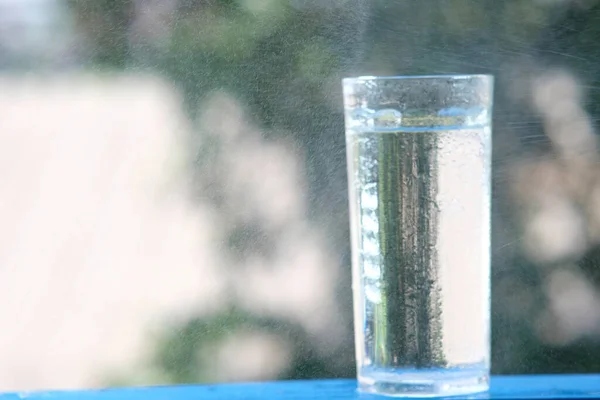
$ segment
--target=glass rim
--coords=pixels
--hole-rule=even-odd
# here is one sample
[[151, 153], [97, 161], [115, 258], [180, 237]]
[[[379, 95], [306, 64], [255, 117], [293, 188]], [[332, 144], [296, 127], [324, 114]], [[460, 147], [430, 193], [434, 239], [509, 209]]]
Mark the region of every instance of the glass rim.
[[357, 82], [364, 81], [387, 80], [402, 80], [425, 79], [450, 79], [459, 80], [476, 78], [485, 79], [494, 79], [494, 75], [490, 74], [447, 74], [435, 75], [430, 74], [426, 75], [398, 75], [382, 76], [368, 75], [352, 77], [346, 77], [341, 80], [344, 82]]

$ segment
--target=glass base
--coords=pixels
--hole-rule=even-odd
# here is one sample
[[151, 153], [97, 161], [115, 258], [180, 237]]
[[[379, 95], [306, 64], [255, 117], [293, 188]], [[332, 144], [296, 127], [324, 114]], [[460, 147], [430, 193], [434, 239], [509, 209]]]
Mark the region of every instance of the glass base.
[[489, 372], [482, 369], [474, 370], [455, 369], [457, 370], [394, 370], [362, 371], [358, 378], [358, 388], [360, 392], [399, 397], [431, 397], [462, 396], [484, 392], [489, 389]]

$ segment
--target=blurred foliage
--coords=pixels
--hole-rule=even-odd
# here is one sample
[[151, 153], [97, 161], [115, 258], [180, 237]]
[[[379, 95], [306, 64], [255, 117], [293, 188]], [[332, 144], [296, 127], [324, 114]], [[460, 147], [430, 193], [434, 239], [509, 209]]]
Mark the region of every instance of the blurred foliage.
[[[344, 140], [339, 79], [344, 75], [377, 74], [493, 73], [497, 78], [497, 94], [494, 141], [495, 155], [493, 258], [493, 368], [495, 373], [567, 372], [600, 370], [599, 342], [579, 342], [560, 348], [545, 345], [537, 338], [531, 313], [515, 317], [508, 293], [497, 288], [507, 280], [524, 286], [532, 293], [539, 310], [546, 301], [541, 288], [542, 276], [518, 246], [502, 240], [521, 236], [504, 170], [524, 152], [544, 148], [545, 143], [526, 140], [533, 130], [542, 129], [522, 100], [512, 98], [511, 88], [526, 81], [515, 74], [516, 65], [526, 65], [530, 58], [563, 63], [578, 73], [598, 79], [598, 7], [583, 10], [566, 2], [474, 0], [431, 1], [337, 0], [328, 1], [290, 0], [165, 0], [160, 11], [154, 2], [127, 0], [67, 0], [87, 44], [85, 49], [90, 67], [133, 70], [148, 69], [162, 73], [183, 91], [191, 118], [196, 118], [202, 99], [216, 89], [232, 93], [245, 105], [267, 139], [275, 139], [274, 135], [284, 135], [304, 154], [309, 190], [311, 219], [328, 228], [344, 269], [344, 279], [340, 280], [339, 294], [348, 321], [352, 320], [351, 305]], [[293, 364], [280, 378], [310, 378], [353, 375], [353, 358], [345, 357], [343, 366], [335, 363], [335, 357], [322, 358], [311, 351], [310, 338], [284, 321], [266, 320], [236, 311], [209, 319], [193, 319], [162, 341], [154, 361], [164, 382], [199, 382], [211, 380], [210, 366], [196, 360], [196, 354], [228, 333], [247, 325], [288, 336], [295, 345]], [[199, 178], [219, 147], [201, 147], [190, 137], [190, 151], [196, 158], [195, 168]], [[250, 252], [242, 243], [254, 235], [251, 228], [232, 228], [230, 247]], [[352, 338], [346, 338], [343, 347], [348, 355], [353, 354]], [[589, 101], [589, 111], [598, 112], [600, 98]], [[208, 193], [197, 178], [198, 196]], [[591, 264], [595, 269], [599, 258], [593, 254]], [[153, 12], [160, 17], [143, 22]], [[208, 199], [219, 205], [219, 195]]]
[[126, 64], [129, 56], [128, 35], [129, 25], [133, 17], [133, 2], [120, 0], [92, 1], [68, 0], [68, 4], [73, 10], [76, 17], [76, 24], [81, 28], [85, 30], [92, 28], [94, 33], [91, 48], [93, 52], [94, 63], [99, 66], [105, 66], [119, 68], [123, 68]]
[[292, 347], [288, 366], [280, 371], [276, 378], [284, 380], [303, 379], [325, 379], [337, 376], [348, 376], [352, 373], [350, 365], [354, 358], [338, 354], [335, 362], [322, 358], [311, 337], [300, 325], [281, 319], [257, 316], [242, 310], [231, 309], [210, 317], [192, 318], [167, 333], [163, 332], [157, 337], [156, 349], [148, 364], [139, 366], [135, 371], [110, 371], [107, 386], [123, 386], [157, 384], [211, 383], [222, 380], [216, 364], [216, 353], [221, 345], [230, 338], [235, 340], [240, 333], [257, 333], [277, 336]]
[[227, 336], [242, 331], [254, 331], [279, 335], [295, 345], [295, 350], [289, 367], [280, 374], [279, 379], [296, 379], [325, 378], [341, 374], [340, 368], [334, 364], [325, 362], [316, 355], [308, 335], [297, 325], [282, 320], [253, 316], [243, 311], [232, 310], [211, 318], [197, 319], [191, 319], [171, 336], [167, 336], [159, 347], [156, 356], [156, 364], [166, 376], [169, 382], [178, 383], [200, 382], [209, 383], [219, 378], [210, 374], [214, 368], [213, 359], [209, 356]]

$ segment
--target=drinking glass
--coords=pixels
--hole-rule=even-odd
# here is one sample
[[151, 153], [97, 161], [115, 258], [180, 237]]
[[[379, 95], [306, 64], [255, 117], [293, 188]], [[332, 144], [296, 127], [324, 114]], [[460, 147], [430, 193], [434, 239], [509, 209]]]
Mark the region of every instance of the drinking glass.
[[485, 75], [453, 75], [443, 76], [359, 77], [343, 79], [352, 253], [354, 308], [358, 386], [360, 391], [397, 396], [436, 396], [463, 395], [488, 390], [490, 359], [490, 203], [491, 115], [493, 98], [493, 77]]

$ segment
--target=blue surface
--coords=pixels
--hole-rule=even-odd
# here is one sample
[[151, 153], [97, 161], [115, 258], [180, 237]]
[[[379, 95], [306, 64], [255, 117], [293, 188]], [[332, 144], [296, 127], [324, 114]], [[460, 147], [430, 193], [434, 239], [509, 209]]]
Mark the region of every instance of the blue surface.
[[[165, 400], [267, 400], [321, 400], [362, 399], [367, 400], [382, 399], [382, 397], [370, 395], [363, 395], [356, 393], [356, 382], [352, 380], [325, 380], [321, 381], [301, 381], [216, 385], [116, 389], [93, 391], [48, 392], [28, 393], [12, 393], [0, 395], [0, 400], [30, 399], [35, 400], [120, 400], [124, 399]], [[497, 376], [492, 378], [490, 393], [469, 397], [479, 399], [600, 399], [600, 375], [546, 375], [544, 376]]]

